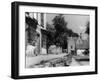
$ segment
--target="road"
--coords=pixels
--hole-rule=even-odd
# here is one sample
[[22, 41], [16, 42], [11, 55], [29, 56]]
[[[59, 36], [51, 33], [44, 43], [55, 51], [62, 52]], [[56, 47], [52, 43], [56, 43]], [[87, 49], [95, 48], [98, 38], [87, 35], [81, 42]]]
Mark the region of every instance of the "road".
[[[31, 66], [32, 65], [34, 65], [40, 63], [40, 61], [44, 60], [48, 60], [57, 58], [61, 58], [66, 55], [67, 55], [66, 52], [65, 54], [61, 54], [55, 55], [57, 54], [52, 55], [54, 54], [44, 55], [40, 55], [32, 57], [26, 57], [26, 66], [27, 68]], [[89, 65], [89, 61], [78, 61], [74, 58], [76, 57], [72, 57], [72, 61], [70, 65], [71, 66], [78, 66]]]
[[80, 61], [80, 62], [75, 60], [75, 58], [72, 58], [72, 64], [71, 62], [70, 66], [78, 66], [89, 65], [89, 61]]

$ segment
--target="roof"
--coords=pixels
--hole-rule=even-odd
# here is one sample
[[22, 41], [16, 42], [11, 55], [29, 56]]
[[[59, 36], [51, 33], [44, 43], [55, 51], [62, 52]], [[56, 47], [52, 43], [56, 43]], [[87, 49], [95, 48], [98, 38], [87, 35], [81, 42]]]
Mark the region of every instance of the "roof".
[[76, 49], [88, 49], [89, 47], [89, 40], [83, 40], [79, 38], [76, 42]]

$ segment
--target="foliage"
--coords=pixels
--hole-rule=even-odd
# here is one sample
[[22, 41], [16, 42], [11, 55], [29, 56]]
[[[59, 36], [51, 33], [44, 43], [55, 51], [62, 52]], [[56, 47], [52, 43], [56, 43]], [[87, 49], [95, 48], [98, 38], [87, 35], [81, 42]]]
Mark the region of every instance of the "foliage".
[[76, 36], [77, 38], [78, 34], [73, 32], [72, 30], [67, 28], [67, 23], [64, 18], [64, 16], [60, 14], [61, 15], [55, 16], [56, 17], [52, 20], [53, 22], [53, 24], [56, 30], [55, 33], [54, 37], [54, 41], [55, 45], [61, 46], [64, 50], [65, 49], [67, 48], [67, 40], [68, 36], [72, 36], [75, 37]]
[[37, 35], [36, 31], [37, 25], [38, 24], [37, 20], [33, 18], [32, 20], [30, 17], [25, 17], [25, 21], [28, 26], [28, 28], [26, 28], [26, 30], [28, 33], [28, 42], [31, 43], [32, 43], [33, 39], [34, 41]]
[[46, 30], [51, 32], [55, 32], [56, 31], [55, 27], [47, 22], [46, 25]]
[[90, 23], [88, 21], [86, 26], [87, 26], [85, 33], [89, 34], [90, 33], [90, 29], [89, 26], [90, 28]]
[[54, 44], [54, 36], [56, 31], [53, 25], [52, 25], [48, 23], [46, 25], [46, 30], [48, 31], [47, 36], [47, 47], [49, 47], [49, 46]]
[[64, 18], [63, 15], [59, 14], [61, 15], [55, 16], [56, 17], [52, 20], [53, 22], [54, 27], [55, 25], [56, 32], [60, 32], [58, 33], [64, 32], [67, 28], [66, 29], [67, 23]]

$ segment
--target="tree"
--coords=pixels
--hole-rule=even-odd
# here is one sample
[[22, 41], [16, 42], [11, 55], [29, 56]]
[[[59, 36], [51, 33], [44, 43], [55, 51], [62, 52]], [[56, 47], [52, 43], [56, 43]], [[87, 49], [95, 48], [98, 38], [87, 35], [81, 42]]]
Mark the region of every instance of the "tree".
[[46, 25], [46, 30], [51, 32], [55, 32], [56, 31], [55, 27], [47, 22]]
[[89, 34], [90, 32], [90, 23], [88, 21], [86, 25], [87, 27], [85, 33]]
[[54, 38], [56, 40], [54, 41], [55, 45], [63, 47], [64, 49], [67, 48], [67, 37], [68, 35], [66, 31], [68, 30], [66, 26], [67, 26], [67, 23], [64, 18], [63, 15], [59, 14], [61, 15], [55, 16], [56, 17], [52, 20], [53, 22], [53, 24], [56, 30]]
[[67, 23], [64, 18], [63, 15], [59, 14], [61, 15], [55, 16], [56, 17], [52, 20], [53, 22], [54, 27], [55, 26], [56, 31], [60, 33], [64, 32], [67, 28], [66, 29]]
[[54, 40], [56, 40], [54, 38], [56, 30], [55, 31], [55, 27], [47, 22], [46, 26], [47, 34], [46, 32], [47, 38], [47, 48], [49, 48], [49, 46], [54, 44]]
[[56, 30], [55, 33], [55, 37], [54, 35], [55, 42], [54, 40], [55, 45], [59, 45], [60, 46], [64, 49], [68, 48], [67, 47], [67, 38], [71, 36], [76, 37], [78, 37], [78, 34], [73, 32], [72, 30], [67, 28], [67, 22], [65, 20], [63, 15], [61, 14], [57, 16], [54, 16], [56, 17], [52, 20], [53, 22], [53, 24]]

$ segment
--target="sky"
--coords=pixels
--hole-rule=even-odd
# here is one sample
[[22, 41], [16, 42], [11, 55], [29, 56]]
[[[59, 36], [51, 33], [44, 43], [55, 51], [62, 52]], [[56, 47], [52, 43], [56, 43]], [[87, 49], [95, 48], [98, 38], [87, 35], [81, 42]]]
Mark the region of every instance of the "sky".
[[[72, 14], [67, 14], [63, 15], [65, 19], [65, 20], [68, 24], [67, 25], [68, 28], [73, 30], [74, 32], [79, 34], [80, 33], [84, 30], [82, 29], [86, 29], [86, 23], [91, 20], [90, 19], [89, 15], [86, 15], [82, 14], [84, 15], [80, 15], [76, 14], [78, 15]], [[52, 21], [55, 16], [59, 14], [48, 14], [46, 15], [47, 21], [49, 24], [53, 24], [53, 22]]]

